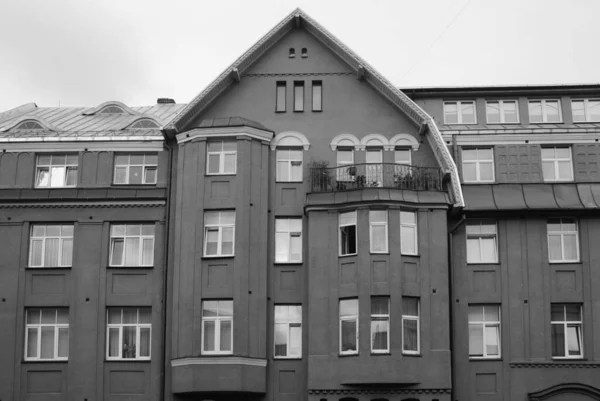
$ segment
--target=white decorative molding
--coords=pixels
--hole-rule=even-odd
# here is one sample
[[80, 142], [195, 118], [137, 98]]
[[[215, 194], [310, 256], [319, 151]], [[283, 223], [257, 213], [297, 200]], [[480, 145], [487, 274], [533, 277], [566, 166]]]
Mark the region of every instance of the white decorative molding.
[[209, 128], [196, 128], [176, 135], [177, 142], [180, 144], [191, 141], [196, 138], [206, 138], [210, 137], [219, 138], [245, 136], [253, 139], [257, 139], [263, 142], [270, 143], [273, 137], [273, 132], [269, 131], [266, 131], [250, 127], [228, 127], [216, 128], [213, 127]]
[[372, 133], [365, 136], [361, 139], [361, 145], [362, 149], [360, 150], [365, 150], [367, 146], [374, 146], [381, 147], [386, 150], [390, 150], [389, 147], [389, 141], [384, 135], [376, 133]]
[[279, 146], [302, 146], [306, 150], [310, 149], [310, 144], [308, 140], [302, 133], [291, 131], [286, 131], [278, 134], [272, 139], [271, 144], [271, 150], [275, 150]]
[[357, 150], [364, 150], [360, 142], [357, 137], [351, 134], [347, 133], [342, 133], [333, 138], [330, 144], [332, 150], [335, 151], [339, 147], [353, 147]]
[[600, 135], [596, 134], [592, 135], [588, 134], [572, 134], [566, 135], [564, 133], [552, 133], [532, 135], [530, 134], [511, 134], [489, 135], [465, 134], [452, 136], [453, 135], [443, 135], [445, 141], [449, 143], [455, 142], [458, 146], [486, 145], [533, 144], [552, 144], [599, 143], [600, 139]]
[[120, 136], [118, 137], [59, 137], [13, 138], [0, 138], [0, 149], [10, 152], [46, 152], [69, 151], [82, 151], [86, 150], [101, 151], [127, 151], [131, 152], [144, 151], [161, 151], [164, 147], [164, 138], [160, 137], [128, 137]]
[[191, 357], [171, 360], [171, 366], [173, 367], [195, 365], [240, 365], [264, 367], [267, 367], [267, 360], [263, 359], [242, 357], [230, 357], [224, 356], [222, 357]]
[[419, 149], [420, 145], [419, 141], [413, 136], [405, 133], [401, 133], [396, 135], [390, 139], [389, 144], [390, 142], [390, 150], [392, 150], [399, 146], [408, 146], [412, 147], [413, 151], [417, 151]]

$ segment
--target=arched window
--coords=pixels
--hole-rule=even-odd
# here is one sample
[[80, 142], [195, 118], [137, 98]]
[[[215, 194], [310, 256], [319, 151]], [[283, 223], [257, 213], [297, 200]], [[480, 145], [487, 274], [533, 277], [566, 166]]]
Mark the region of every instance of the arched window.
[[159, 128], [159, 126], [154, 120], [150, 119], [142, 119], [138, 120], [128, 127], [128, 128], [135, 129], [146, 129]]
[[306, 58], [308, 57], [308, 53], [307, 48], [302, 48], [301, 52], [301, 56], [302, 58]]
[[295, 49], [293, 48], [289, 48], [289, 58], [295, 58]]
[[111, 106], [113, 105], [102, 108], [98, 113], [99, 114], [124, 114], [127, 112], [121, 108], [117, 106]]
[[359, 140], [355, 136], [351, 134], [344, 133], [339, 135], [338, 135], [331, 141], [330, 145], [332, 150], [335, 151], [339, 147], [349, 148], [353, 148], [353, 150], [361, 150], [361, 144]]
[[310, 144], [307, 139], [303, 134], [296, 132], [282, 132], [273, 138], [271, 145], [271, 149], [276, 151], [276, 182], [303, 182], [303, 150], [308, 150]]
[[14, 129], [15, 130], [41, 130], [45, 128], [41, 125], [41, 124], [36, 121], [32, 120], [26, 120], [17, 125]]

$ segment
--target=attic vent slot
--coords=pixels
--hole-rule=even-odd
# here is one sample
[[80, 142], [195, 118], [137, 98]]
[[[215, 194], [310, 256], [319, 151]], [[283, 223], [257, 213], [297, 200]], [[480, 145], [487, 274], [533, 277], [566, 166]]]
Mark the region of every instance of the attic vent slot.
[[289, 58], [295, 58], [295, 49], [293, 48], [289, 48]]

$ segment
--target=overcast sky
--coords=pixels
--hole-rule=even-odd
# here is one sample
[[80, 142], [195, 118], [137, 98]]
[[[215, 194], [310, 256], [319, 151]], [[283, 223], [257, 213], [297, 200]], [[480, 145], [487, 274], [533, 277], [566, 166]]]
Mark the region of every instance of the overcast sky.
[[151, 105], [160, 97], [172, 97], [179, 103], [187, 103], [213, 80], [231, 63], [296, 7], [301, 8], [395, 84], [402, 87], [534, 84], [600, 83], [600, 0], [370, 0], [366, 1], [294, 0], [161, 1], [147, 0], [107, 0], [97, 1], [67, 0], [0, 0], [0, 112], [31, 101], [44, 106], [91, 106], [110, 100], [119, 100], [131, 106]]

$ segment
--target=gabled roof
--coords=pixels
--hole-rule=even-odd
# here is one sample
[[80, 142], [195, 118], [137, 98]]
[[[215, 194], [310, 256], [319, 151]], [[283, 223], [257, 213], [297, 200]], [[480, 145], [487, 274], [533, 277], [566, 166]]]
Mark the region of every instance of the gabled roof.
[[429, 142], [437, 160], [444, 172], [450, 174], [450, 191], [454, 205], [460, 207], [464, 206], [463, 198], [456, 166], [433, 119], [406, 95], [388, 81], [372, 67], [358, 56], [339, 40], [300, 9], [298, 8], [291, 13], [225, 70], [222, 74], [189, 103], [165, 128], [166, 133], [172, 136], [187, 128], [191, 121], [197, 116], [233, 83], [242, 79], [245, 71], [274, 45], [289, 32], [297, 27], [301, 27], [311, 34], [326, 47], [344, 61], [359, 77], [369, 83], [381, 94], [411, 119], [417, 126], [421, 127], [421, 133], [425, 134]]

